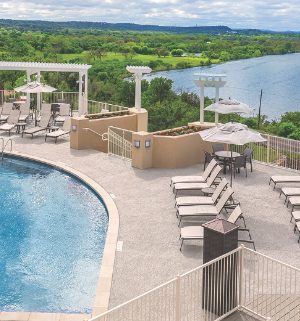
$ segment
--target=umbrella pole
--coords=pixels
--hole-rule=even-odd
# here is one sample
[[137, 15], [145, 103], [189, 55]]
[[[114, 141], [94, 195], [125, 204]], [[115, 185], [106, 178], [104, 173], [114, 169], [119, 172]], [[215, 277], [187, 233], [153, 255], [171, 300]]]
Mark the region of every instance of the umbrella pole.
[[232, 147], [231, 149], [231, 165], [230, 176], [231, 174], [230, 179], [230, 185], [232, 188], [233, 174], [233, 158]]

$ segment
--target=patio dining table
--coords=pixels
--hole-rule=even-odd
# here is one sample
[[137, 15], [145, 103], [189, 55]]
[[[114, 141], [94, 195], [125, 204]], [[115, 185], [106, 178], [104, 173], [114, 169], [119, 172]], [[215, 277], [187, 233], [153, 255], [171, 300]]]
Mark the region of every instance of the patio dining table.
[[215, 155], [224, 162], [223, 173], [226, 174], [226, 168], [229, 163], [230, 163], [231, 159], [235, 159], [237, 157], [241, 156], [241, 154], [236, 152], [227, 151], [223, 150], [225, 151], [219, 151], [215, 152]]

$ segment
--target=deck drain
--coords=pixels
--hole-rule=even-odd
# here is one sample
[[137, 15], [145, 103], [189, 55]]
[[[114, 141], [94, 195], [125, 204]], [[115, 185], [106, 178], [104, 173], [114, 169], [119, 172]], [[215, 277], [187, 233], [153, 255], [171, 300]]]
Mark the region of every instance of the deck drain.
[[123, 241], [118, 241], [116, 247], [116, 251], [121, 252], [122, 252], [123, 246]]

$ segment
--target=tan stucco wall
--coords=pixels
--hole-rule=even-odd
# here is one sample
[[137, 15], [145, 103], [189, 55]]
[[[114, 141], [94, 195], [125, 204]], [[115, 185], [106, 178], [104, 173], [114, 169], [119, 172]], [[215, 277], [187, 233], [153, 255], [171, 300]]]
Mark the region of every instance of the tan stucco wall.
[[[103, 152], [107, 152], [107, 141], [103, 141], [99, 135], [101, 135], [107, 132], [109, 126], [112, 126], [130, 130], [135, 131], [137, 130], [137, 118], [136, 114], [130, 114], [132, 115], [119, 116], [108, 118], [90, 120], [86, 118], [72, 118], [72, 126], [77, 126], [76, 131], [71, 130], [70, 139], [70, 147], [76, 149], [95, 149]], [[98, 133], [98, 135], [90, 131], [83, 130], [83, 128], [88, 128]]]
[[195, 164], [204, 162], [204, 151], [211, 152], [211, 144], [203, 141], [198, 133], [189, 134], [178, 136], [165, 136], [153, 135], [153, 151], [152, 166], [160, 168], [176, 168], [190, 166]]

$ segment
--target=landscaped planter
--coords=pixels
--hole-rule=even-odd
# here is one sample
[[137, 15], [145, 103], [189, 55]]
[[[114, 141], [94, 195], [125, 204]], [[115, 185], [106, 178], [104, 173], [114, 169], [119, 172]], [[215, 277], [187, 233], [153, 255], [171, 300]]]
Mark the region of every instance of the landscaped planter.
[[204, 152], [206, 151], [211, 152], [211, 143], [203, 141], [199, 134], [200, 131], [206, 129], [206, 127], [192, 127], [196, 129], [191, 133], [184, 134], [184, 131], [188, 130], [192, 126], [187, 126], [183, 128], [180, 128], [154, 133], [153, 138], [153, 150], [152, 161], [153, 167], [166, 168], [176, 168], [189, 166], [204, 162]]
[[86, 115], [85, 118], [92, 119], [102, 119], [115, 117], [119, 116], [123, 116], [130, 115], [130, 111], [128, 110], [123, 110], [125, 111], [111, 112], [104, 113], [90, 114]]
[[188, 125], [190, 126], [184, 126], [177, 128], [170, 129], [157, 132], [153, 133], [156, 135], [165, 136], [179, 136], [187, 134], [196, 133], [198, 133], [204, 129], [203, 127], [199, 126], [194, 126]]

